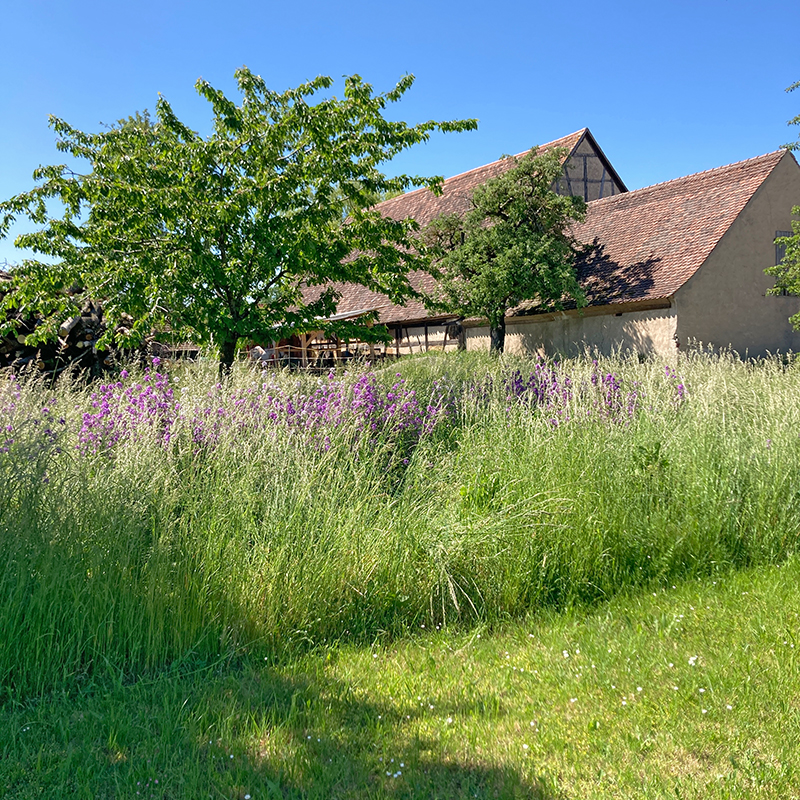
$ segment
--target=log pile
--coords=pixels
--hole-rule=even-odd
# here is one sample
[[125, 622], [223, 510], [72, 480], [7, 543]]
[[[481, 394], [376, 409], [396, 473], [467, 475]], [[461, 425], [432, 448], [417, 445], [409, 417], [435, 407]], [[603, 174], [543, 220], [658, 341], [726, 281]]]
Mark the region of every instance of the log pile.
[[[90, 299], [85, 301], [79, 313], [61, 322], [55, 339], [34, 345], [26, 343], [27, 336], [35, 331], [44, 321], [39, 317], [12, 309], [5, 312], [5, 321], [13, 322], [12, 332], [0, 337], [0, 369], [9, 368], [15, 372], [29, 371], [55, 377], [65, 371], [90, 377], [99, 377], [116, 363], [138, 359], [143, 363], [153, 356], [159, 356], [162, 360], [195, 359], [199, 354], [199, 348], [191, 344], [167, 344], [156, 341], [153, 336], [148, 336], [138, 348], [122, 351], [114, 346], [101, 350], [97, 346], [98, 341], [107, 331], [108, 326], [104, 318], [102, 303]], [[134, 318], [123, 312], [114, 334], [126, 338], [134, 324]], [[10, 274], [0, 269], [0, 302], [14, 288]], [[0, 309], [0, 321], [3, 321], [3, 313]]]
[[[66, 370], [98, 376], [113, 362], [115, 353], [113, 349], [98, 351], [97, 342], [106, 330], [101, 302], [86, 300], [79, 314], [64, 321], [59, 327], [57, 339], [33, 345], [26, 344], [26, 338], [43, 322], [38, 318], [13, 309], [6, 312], [6, 320], [14, 321], [14, 330], [0, 339], [0, 368], [10, 368], [16, 372], [23, 370], [35, 370], [44, 374], [56, 375]], [[11, 289], [12, 283], [8, 273], [0, 271], [0, 299]], [[127, 316], [117, 331], [124, 332], [125, 326], [133, 325], [133, 319]]]

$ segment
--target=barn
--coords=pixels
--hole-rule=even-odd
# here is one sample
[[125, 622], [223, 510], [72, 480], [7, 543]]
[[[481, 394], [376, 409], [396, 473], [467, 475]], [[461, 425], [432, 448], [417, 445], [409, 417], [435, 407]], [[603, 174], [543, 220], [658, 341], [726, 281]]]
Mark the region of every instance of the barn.
[[[800, 311], [800, 298], [766, 294], [774, 281], [763, 272], [783, 257], [773, 240], [791, 230], [792, 206], [800, 204], [800, 168], [790, 152], [780, 151], [629, 192], [587, 128], [539, 147], [540, 151], [559, 146], [567, 150], [562, 177], [555, 188], [558, 193], [582, 196], [588, 203], [587, 219], [574, 229], [579, 240], [596, 246], [576, 267], [587, 296], [588, 307], [555, 312], [543, 311], [533, 301], [512, 310], [506, 320], [506, 352], [525, 354], [576, 354], [590, 347], [606, 353], [617, 350], [667, 355], [696, 341], [754, 356], [800, 349], [800, 333], [793, 331], [787, 317]], [[421, 302], [411, 301], [402, 307], [363, 287], [340, 285], [337, 314], [354, 316], [372, 312], [392, 333], [393, 341], [386, 351], [397, 354], [448, 348], [489, 349], [489, 334], [485, 321], [430, 313]], [[377, 208], [392, 218], [414, 217], [422, 227], [441, 214], [467, 212], [473, 188], [508, 169], [509, 161], [501, 160], [445, 180], [440, 197], [423, 188], [383, 202]], [[424, 293], [434, 290], [433, 278], [423, 272], [411, 275], [413, 286]]]

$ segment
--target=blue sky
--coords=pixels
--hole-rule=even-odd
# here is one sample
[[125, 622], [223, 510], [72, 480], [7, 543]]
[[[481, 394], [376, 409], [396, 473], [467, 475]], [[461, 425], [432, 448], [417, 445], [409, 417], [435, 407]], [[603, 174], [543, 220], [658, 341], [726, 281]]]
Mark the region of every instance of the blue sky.
[[[437, 137], [393, 162], [389, 171], [450, 176], [588, 126], [629, 188], [633, 189], [772, 151], [800, 134], [785, 123], [800, 112], [800, 90], [790, 95], [783, 90], [800, 77], [797, 19], [785, 3], [704, 1], [686, 2], [507, 2], [319, 2], [311, 0], [291, 6], [262, 0], [130, 2], [7, 0], [3, 4], [3, 32], [0, 63], [0, 196], [3, 200], [32, 186], [31, 172], [39, 165], [61, 162], [47, 119], [50, 113], [88, 131], [154, 105], [160, 91], [182, 119], [200, 131], [208, 129], [208, 107], [192, 88], [200, 75], [235, 97], [234, 70], [245, 63], [273, 89], [282, 90], [320, 74], [360, 74], [380, 91], [388, 90], [406, 72], [418, 80], [393, 113], [408, 121], [477, 117], [478, 131]], [[9, 238], [0, 242], [0, 263], [20, 260]]]

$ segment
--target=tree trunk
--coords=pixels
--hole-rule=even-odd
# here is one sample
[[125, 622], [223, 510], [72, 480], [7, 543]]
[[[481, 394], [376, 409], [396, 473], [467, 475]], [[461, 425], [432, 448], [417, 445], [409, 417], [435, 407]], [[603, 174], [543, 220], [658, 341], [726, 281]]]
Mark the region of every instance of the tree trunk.
[[500, 354], [504, 352], [504, 347], [506, 330], [505, 317], [501, 316], [499, 320], [495, 322], [490, 322], [490, 354]]
[[237, 337], [223, 339], [220, 343], [219, 377], [221, 379], [230, 375], [231, 370], [235, 357]]

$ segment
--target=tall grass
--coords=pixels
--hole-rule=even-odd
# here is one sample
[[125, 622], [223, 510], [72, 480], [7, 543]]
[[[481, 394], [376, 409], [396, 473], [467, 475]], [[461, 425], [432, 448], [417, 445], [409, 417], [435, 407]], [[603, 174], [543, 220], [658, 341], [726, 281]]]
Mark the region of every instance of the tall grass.
[[730, 357], [689, 357], [675, 363], [580, 359], [555, 365], [468, 355], [411, 359], [389, 369], [326, 378], [281, 374], [265, 377], [243, 368], [223, 387], [202, 366], [175, 374], [133, 374], [106, 388], [4, 381], [0, 394], [0, 678], [5, 696], [40, 693], [110, 674], [121, 679], [169, 665], [246, 653], [274, 659], [320, 643], [398, 635], [415, 627], [497, 620], [538, 608], [595, 602], [623, 591], [747, 565], [779, 561], [796, 549], [800, 522], [800, 368], [772, 361], [747, 364]]

